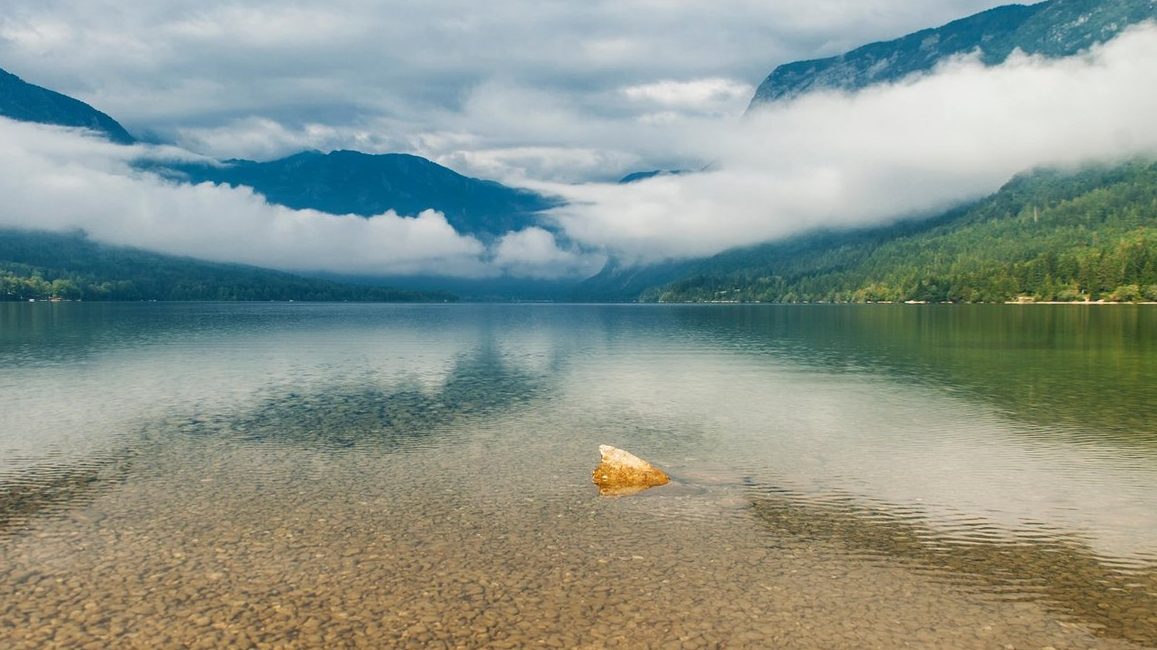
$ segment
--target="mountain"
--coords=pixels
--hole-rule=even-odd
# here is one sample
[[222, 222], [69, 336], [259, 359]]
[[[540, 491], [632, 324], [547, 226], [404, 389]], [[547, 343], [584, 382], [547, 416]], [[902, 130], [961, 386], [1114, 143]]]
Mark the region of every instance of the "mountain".
[[1001, 63], [1016, 49], [1032, 54], [1054, 58], [1074, 55], [1092, 45], [1108, 41], [1128, 26], [1157, 17], [1157, 0], [1052, 0], [1038, 4], [1001, 6], [931, 29], [925, 29], [892, 41], [872, 43], [835, 57], [790, 63], [778, 67], [759, 85], [748, 110], [769, 102], [792, 98], [810, 91], [824, 89], [855, 90], [879, 83], [895, 82], [912, 74], [930, 71], [938, 63], [951, 56], [979, 52], [980, 59], [989, 66]]
[[557, 201], [526, 190], [514, 189], [496, 182], [467, 177], [418, 156], [397, 153], [374, 155], [351, 151], [337, 151], [327, 154], [311, 151], [268, 162], [230, 160], [222, 164], [192, 164], [170, 165], [163, 171], [193, 183], [209, 182], [251, 187], [273, 203], [296, 209], [312, 209], [334, 214], [378, 215], [391, 209], [401, 215], [412, 216], [426, 209], [441, 211], [456, 231], [489, 240], [511, 231], [540, 224], [537, 213], [557, 205]]
[[446, 301], [455, 298], [444, 292], [415, 292], [388, 287], [345, 284], [242, 265], [214, 263], [147, 252], [137, 249], [99, 244], [78, 233], [55, 233], [0, 229], [0, 301], [57, 298], [91, 300], [209, 300], [244, 301], [292, 300], [303, 301]]
[[71, 97], [26, 82], [12, 74], [0, 69], [0, 115], [14, 120], [72, 127], [87, 128], [104, 135], [111, 141], [122, 144], [131, 144], [136, 140], [118, 123], [111, 117], [87, 104]]
[[1157, 300], [1157, 161], [1136, 161], [1114, 167], [1090, 167], [1073, 174], [1047, 169], [1016, 177], [989, 198], [930, 220], [851, 232], [815, 233], [792, 240], [731, 251], [692, 264], [678, 280], [642, 292], [639, 298], [660, 301], [858, 302], [886, 301], [1004, 302], [1024, 296], [1039, 300]]

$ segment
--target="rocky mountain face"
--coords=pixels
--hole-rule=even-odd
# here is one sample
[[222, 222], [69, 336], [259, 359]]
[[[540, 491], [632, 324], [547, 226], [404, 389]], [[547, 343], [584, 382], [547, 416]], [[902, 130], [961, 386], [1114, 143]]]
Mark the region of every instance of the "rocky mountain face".
[[86, 128], [105, 135], [111, 141], [122, 144], [131, 144], [136, 140], [121, 125], [108, 115], [79, 100], [42, 87], [27, 83], [15, 75], [0, 69], [0, 115], [15, 120], [64, 126]]
[[912, 74], [929, 71], [939, 62], [949, 57], [977, 52], [985, 65], [1001, 64], [1014, 50], [1056, 58], [1073, 55], [1093, 45], [1108, 41], [1130, 25], [1157, 18], [1157, 0], [1050, 0], [1039, 4], [1002, 6], [934, 28], [922, 30], [891, 41], [872, 43], [835, 57], [790, 63], [778, 67], [759, 85], [748, 110], [770, 102], [789, 99], [814, 90], [857, 90], [874, 84], [898, 81]]

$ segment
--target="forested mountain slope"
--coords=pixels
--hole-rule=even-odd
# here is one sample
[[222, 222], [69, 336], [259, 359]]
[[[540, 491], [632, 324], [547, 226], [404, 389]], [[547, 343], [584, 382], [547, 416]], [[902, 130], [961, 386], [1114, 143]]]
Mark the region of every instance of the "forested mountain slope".
[[387, 287], [350, 285], [247, 266], [206, 262], [188, 258], [160, 255], [136, 249], [103, 245], [90, 240], [80, 233], [67, 234], [0, 229], [0, 301], [60, 299], [105, 300], [230, 300], [404, 301], [453, 299], [449, 294], [412, 292]]
[[1026, 297], [1038, 300], [1157, 300], [1157, 162], [1136, 161], [1117, 166], [1088, 168], [1074, 173], [1046, 170], [1018, 176], [993, 195], [973, 205], [927, 221], [846, 233], [823, 233], [772, 244], [727, 252], [693, 265], [681, 279], [643, 292], [640, 299], [658, 301], [864, 302], [872, 301], [1001, 302]]

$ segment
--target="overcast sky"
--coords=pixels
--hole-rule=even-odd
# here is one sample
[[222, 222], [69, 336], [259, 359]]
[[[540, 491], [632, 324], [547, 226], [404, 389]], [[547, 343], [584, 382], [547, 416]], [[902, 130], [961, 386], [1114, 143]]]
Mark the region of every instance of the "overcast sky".
[[670, 143], [623, 143], [618, 135], [627, 128], [647, 130], [683, 119], [733, 117], [743, 112], [755, 87], [778, 64], [804, 58], [833, 55], [869, 41], [895, 37], [1000, 4], [991, 0], [592, 0], [582, 2], [541, 0], [429, 0], [422, 2], [387, 0], [286, 1], [158, 0], [130, 3], [113, 0], [5, 0], [0, 17], [0, 66], [37, 84], [83, 99], [118, 119], [136, 134], [153, 134], [209, 156], [268, 159], [306, 148], [350, 148], [371, 152], [404, 151], [426, 156], [465, 172], [505, 180], [521, 177], [570, 181], [613, 178], [634, 169], [695, 163]]
[[[173, 147], [116, 147], [73, 132], [0, 120], [0, 193], [6, 200], [0, 224], [85, 230], [99, 240], [200, 257], [288, 269], [383, 274], [440, 272], [463, 276], [579, 276], [592, 274], [609, 256], [642, 262], [707, 255], [824, 226], [865, 225], [927, 215], [995, 191], [1014, 174], [1041, 165], [1067, 165], [1157, 153], [1157, 26], [1142, 26], [1086, 55], [1056, 62], [1020, 56], [992, 69], [966, 57], [946, 62], [932, 74], [855, 93], [823, 93], [780, 104], [741, 119], [756, 85], [780, 62], [827, 55], [946, 22], [1000, 3], [983, 0], [874, 0], [530, 2], [395, 2], [336, 0], [330, 2], [155, 0], [129, 8], [109, 0], [7, 0], [0, 21], [0, 68], [94, 104], [138, 134], [153, 134]], [[489, 246], [453, 230], [438, 213], [380, 215], [368, 221], [271, 206], [245, 189], [180, 186], [131, 169], [136, 155], [272, 158], [306, 148], [417, 152], [461, 172], [562, 195], [572, 202], [548, 216], [568, 237], [562, 245], [545, 229], [510, 233]], [[621, 186], [608, 181], [640, 169], [704, 167], [712, 171]]]

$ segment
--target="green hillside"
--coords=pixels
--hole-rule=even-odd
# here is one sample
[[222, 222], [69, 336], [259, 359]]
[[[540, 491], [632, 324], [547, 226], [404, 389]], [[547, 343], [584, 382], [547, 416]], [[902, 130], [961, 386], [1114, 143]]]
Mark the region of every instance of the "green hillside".
[[100, 300], [209, 300], [242, 301], [292, 300], [303, 301], [409, 301], [454, 299], [448, 294], [415, 292], [386, 287], [349, 285], [242, 265], [211, 263], [188, 258], [160, 255], [136, 249], [97, 244], [80, 233], [62, 234], [14, 230], [0, 230], [0, 301], [61, 299]]
[[652, 301], [863, 302], [879, 301], [1002, 302], [1024, 297], [1040, 301], [1110, 300], [1121, 301], [1157, 300], [1157, 163], [1137, 161], [1118, 166], [1087, 168], [1073, 174], [1048, 169], [1016, 177], [995, 194], [967, 208], [958, 209], [933, 220], [853, 232], [815, 234], [785, 242], [726, 252], [691, 266], [679, 280], [645, 291], [639, 298]]

